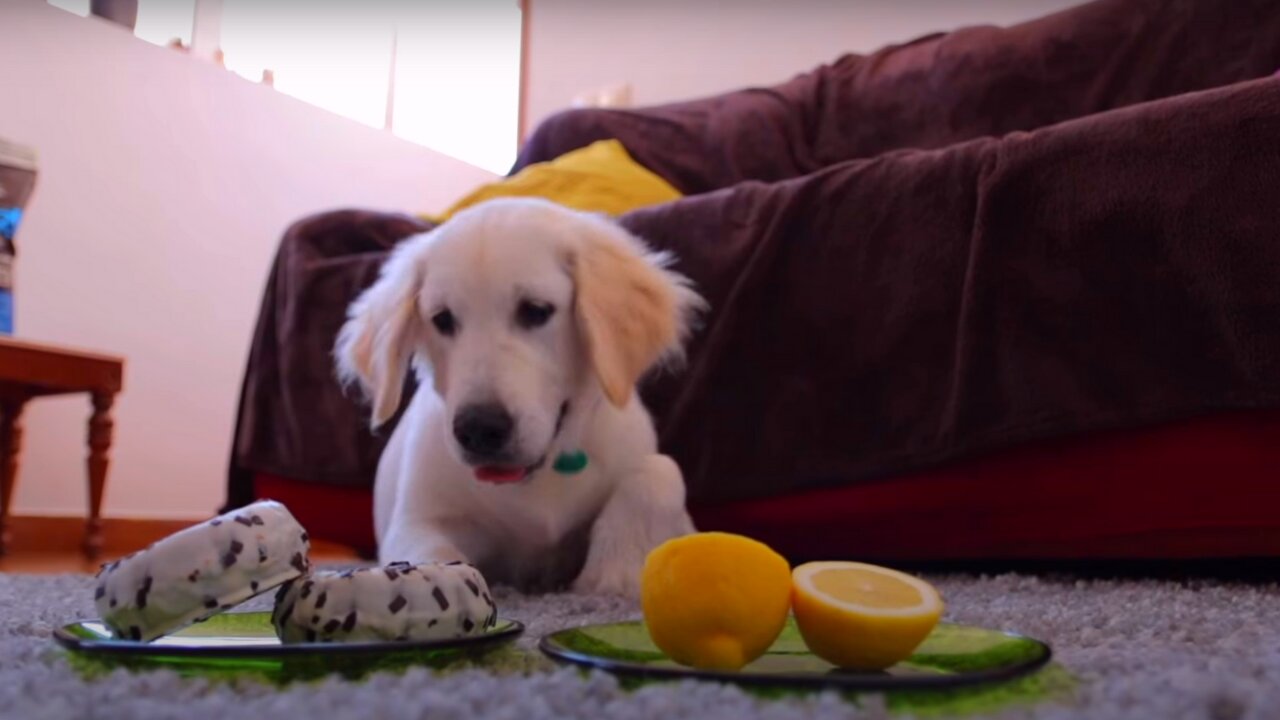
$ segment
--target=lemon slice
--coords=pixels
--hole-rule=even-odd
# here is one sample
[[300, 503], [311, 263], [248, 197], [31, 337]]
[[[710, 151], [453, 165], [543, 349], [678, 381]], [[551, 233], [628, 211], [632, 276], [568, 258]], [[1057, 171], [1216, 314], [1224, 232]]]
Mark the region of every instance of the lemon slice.
[[802, 563], [792, 571], [792, 608], [797, 626], [805, 643], [814, 654], [838, 667], [857, 670], [882, 670], [908, 658], [937, 625], [945, 607], [938, 591], [925, 581], [898, 571], [870, 564], [840, 561]]

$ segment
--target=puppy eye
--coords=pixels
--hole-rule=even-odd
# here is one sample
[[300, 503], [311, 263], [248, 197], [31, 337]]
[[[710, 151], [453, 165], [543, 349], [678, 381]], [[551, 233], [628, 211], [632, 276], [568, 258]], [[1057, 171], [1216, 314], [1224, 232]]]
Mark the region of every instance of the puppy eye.
[[555, 313], [555, 307], [551, 304], [525, 300], [520, 302], [517, 309], [516, 318], [519, 325], [526, 329], [532, 329], [545, 325]]
[[457, 324], [454, 316], [448, 309], [444, 309], [432, 316], [431, 321], [439, 333], [447, 337], [453, 336], [457, 330]]

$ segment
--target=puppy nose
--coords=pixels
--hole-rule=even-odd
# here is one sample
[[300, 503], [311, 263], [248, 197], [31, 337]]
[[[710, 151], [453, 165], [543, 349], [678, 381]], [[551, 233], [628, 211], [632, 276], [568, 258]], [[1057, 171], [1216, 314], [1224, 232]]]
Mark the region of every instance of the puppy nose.
[[460, 409], [454, 419], [453, 432], [460, 446], [467, 452], [482, 456], [496, 454], [503, 450], [510, 439], [514, 426], [514, 420], [503, 406], [495, 404], [465, 406]]

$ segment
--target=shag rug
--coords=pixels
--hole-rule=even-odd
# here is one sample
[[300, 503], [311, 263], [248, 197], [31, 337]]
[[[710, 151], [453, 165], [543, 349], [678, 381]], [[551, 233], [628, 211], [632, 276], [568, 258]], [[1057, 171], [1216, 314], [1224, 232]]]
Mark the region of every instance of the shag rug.
[[1055, 650], [1055, 664], [1016, 688], [965, 695], [840, 695], [833, 693], [764, 697], [730, 686], [686, 681], [627, 688], [610, 675], [556, 666], [537, 655], [534, 646], [543, 633], [582, 623], [638, 618], [637, 608], [615, 598], [560, 595], [531, 598], [498, 593], [501, 612], [528, 625], [519, 647], [530, 651], [526, 665], [495, 670], [473, 669], [442, 673], [420, 668], [377, 674], [355, 683], [335, 677], [280, 687], [254, 679], [216, 680], [183, 678], [169, 671], [116, 671], [87, 679], [50, 637], [54, 627], [93, 615], [90, 575], [37, 576], [0, 574], [0, 717], [36, 720], [43, 718], [283, 718], [440, 719], [698, 718], [713, 719], [866, 718], [961, 716], [1011, 718], [1186, 718], [1225, 720], [1280, 717], [1280, 586], [1214, 582], [1090, 581], [1022, 576], [930, 576], [946, 597], [948, 620], [1016, 631], [1048, 641]]

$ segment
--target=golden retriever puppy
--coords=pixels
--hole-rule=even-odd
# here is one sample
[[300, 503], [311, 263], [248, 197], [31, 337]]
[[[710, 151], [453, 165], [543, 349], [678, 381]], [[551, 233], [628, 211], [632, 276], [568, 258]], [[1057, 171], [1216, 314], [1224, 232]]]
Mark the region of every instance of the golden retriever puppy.
[[634, 387], [649, 370], [680, 356], [692, 322], [704, 304], [686, 279], [669, 270], [669, 257], [654, 253], [612, 220], [535, 199], [499, 199], [468, 208], [434, 230], [402, 241], [387, 260], [377, 281], [353, 302], [334, 349], [341, 378], [359, 385], [371, 401], [374, 428], [386, 422], [399, 408], [407, 370], [413, 368], [419, 383], [380, 460], [375, 483], [375, 523], [381, 562], [465, 561], [476, 565], [490, 581], [532, 591], [561, 589], [637, 596], [642, 565], [650, 550], [667, 539], [692, 532], [681, 471], [671, 459], [658, 453], [651, 418]]

